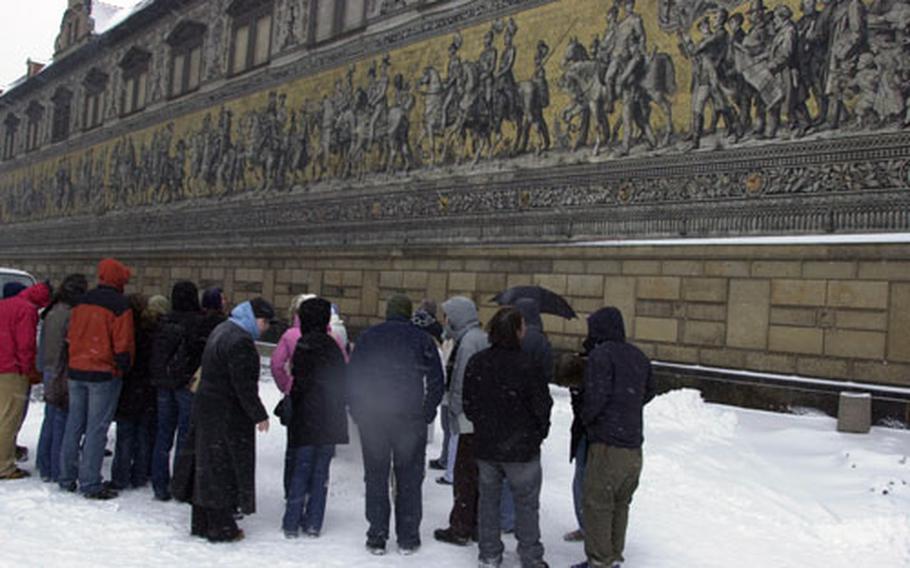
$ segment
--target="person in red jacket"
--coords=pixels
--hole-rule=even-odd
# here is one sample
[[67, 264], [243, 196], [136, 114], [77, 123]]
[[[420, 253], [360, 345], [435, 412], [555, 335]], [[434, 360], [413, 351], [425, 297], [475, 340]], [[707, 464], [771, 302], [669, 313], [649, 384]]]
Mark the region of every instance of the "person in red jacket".
[[36, 341], [39, 310], [49, 304], [51, 296], [50, 284], [41, 282], [21, 292], [14, 297], [0, 301], [0, 479], [18, 479], [30, 476], [28, 471], [16, 467], [15, 440], [21, 423], [30, 380], [38, 377], [36, 366]]
[[[108, 430], [116, 409], [122, 384], [122, 377], [131, 367], [135, 354], [134, 322], [129, 302], [122, 292], [132, 273], [128, 268], [114, 259], [103, 259], [98, 266], [99, 285], [83, 296], [79, 303], [72, 308], [67, 336], [68, 346], [68, 377], [69, 411], [61, 451], [61, 468], [58, 482], [65, 491], [75, 491], [77, 480], [80, 492], [89, 499], [110, 499], [117, 496], [117, 492], [103, 483], [101, 470]], [[80, 441], [84, 434], [84, 440], [80, 453]]]

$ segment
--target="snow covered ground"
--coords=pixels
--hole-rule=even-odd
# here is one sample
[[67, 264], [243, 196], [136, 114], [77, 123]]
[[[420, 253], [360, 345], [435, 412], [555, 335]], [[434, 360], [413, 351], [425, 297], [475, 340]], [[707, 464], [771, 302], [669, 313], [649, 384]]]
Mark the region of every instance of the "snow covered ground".
[[[910, 431], [874, 428], [870, 435], [838, 435], [831, 417], [773, 414], [704, 403], [695, 390], [680, 390], [658, 397], [646, 410], [645, 468], [632, 513], [626, 556], [629, 567], [891, 567], [910, 565]], [[424, 487], [423, 547], [416, 556], [402, 557], [391, 550], [386, 557], [372, 557], [364, 550], [363, 484], [358, 442], [340, 448], [332, 467], [331, 488], [323, 537], [286, 541], [279, 529], [283, 506], [281, 486], [285, 432], [274, 420], [270, 432], [258, 438], [258, 514], [240, 521], [248, 537], [238, 544], [213, 545], [188, 536], [189, 508], [182, 504], [153, 502], [150, 489], [127, 492], [112, 502], [91, 502], [33, 479], [0, 483], [0, 566], [126, 567], [131, 566], [265, 566], [464, 567], [476, 565], [476, 547], [459, 548], [434, 542], [431, 531], [446, 524], [452, 490], [433, 482], [436, 472], [430, 472]], [[562, 542], [561, 534], [574, 528], [570, 489], [573, 470], [567, 460], [571, 413], [567, 392], [554, 387], [553, 428], [545, 444], [541, 523], [549, 564], [558, 568], [583, 559], [583, 545]], [[43, 409], [40, 403], [32, 406], [21, 438], [34, 452]], [[279, 397], [273, 383], [262, 382], [261, 393], [270, 410]], [[507, 555], [504, 566], [518, 566], [513, 537], [506, 537]], [[437, 436], [427, 455], [436, 456], [441, 436]]]

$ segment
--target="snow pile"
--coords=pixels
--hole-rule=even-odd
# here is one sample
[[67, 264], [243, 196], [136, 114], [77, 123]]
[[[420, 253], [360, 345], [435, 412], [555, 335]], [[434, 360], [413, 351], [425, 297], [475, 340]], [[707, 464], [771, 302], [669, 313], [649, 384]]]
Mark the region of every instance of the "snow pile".
[[737, 420], [735, 413], [717, 405], [709, 406], [703, 400], [700, 392], [694, 389], [680, 389], [655, 398], [645, 409], [645, 423], [648, 431], [658, 433], [682, 432], [688, 437], [726, 439], [732, 438], [736, 432]]

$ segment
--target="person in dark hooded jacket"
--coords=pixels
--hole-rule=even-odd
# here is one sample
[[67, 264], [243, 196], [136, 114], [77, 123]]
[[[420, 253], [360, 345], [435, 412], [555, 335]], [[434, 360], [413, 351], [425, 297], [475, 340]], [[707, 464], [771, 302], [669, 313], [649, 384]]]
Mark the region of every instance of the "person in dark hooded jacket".
[[642, 466], [643, 422], [643, 408], [656, 394], [650, 361], [638, 348], [627, 342], [622, 314], [616, 307], [605, 307], [589, 316], [585, 349], [589, 353], [585, 376], [581, 415], [589, 445], [583, 485], [583, 509], [586, 561], [572, 568], [613, 566], [624, 561], [623, 554], [629, 507], [638, 484]]
[[320, 534], [324, 518], [328, 489], [329, 471], [336, 444], [348, 444], [345, 384], [345, 359], [334, 338], [327, 333], [331, 314], [331, 304], [322, 298], [315, 298], [302, 302], [298, 310], [301, 334], [293, 356], [292, 372], [294, 377], [291, 389], [292, 414], [288, 428], [288, 444], [286, 466], [291, 470], [285, 474], [289, 480], [286, 508], [283, 520], [283, 528], [286, 538], [297, 537], [300, 529], [308, 536], [314, 537]]
[[149, 363], [151, 382], [157, 389], [157, 429], [152, 457], [151, 478], [155, 498], [164, 501], [170, 500], [169, 484], [171, 476], [171, 451], [174, 447], [176, 432], [176, 457], [186, 440], [193, 398], [190, 385], [193, 376], [199, 367], [206, 338], [201, 329], [202, 314], [196, 285], [188, 281], [179, 281], [173, 285], [171, 296], [171, 310], [162, 320], [153, 340], [152, 353]]

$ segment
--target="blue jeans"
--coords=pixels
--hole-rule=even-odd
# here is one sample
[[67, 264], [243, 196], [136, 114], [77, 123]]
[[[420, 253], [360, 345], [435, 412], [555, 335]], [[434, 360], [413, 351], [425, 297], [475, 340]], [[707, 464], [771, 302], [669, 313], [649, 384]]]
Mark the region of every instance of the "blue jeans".
[[445, 469], [448, 469], [449, 445], [452, 432], [451, 431], [449, 419], [450, 418], [447, 405], [443, 405], [440, 409], [439, 413], [441, 426], [443, 433], [443, 439], [441, 445], [440, 454], [437, 460]]
[[145, 413], [139, 420], [117, 420], [117, 427], [116, 444], [111, 472], [111, 480], [117, 488], [124, 489], [131, 487], [136, 488], [144, 486], [148, 483], [151, 458], [154, 440], [154, 413]]
[[176, 389], [158, 388], [157, 397], [157, 430], [152, 457], [151, 470], [151, 477], [153, 489], [157, 498], [170, 498], [170, 478], [171, 464], [170, 455], [174, 445], [175, 431], [177, 435], [175, 456], [180, 454], [188, 430], [193, 398], [193, 393], [187, 388]]
[[513, 497], [507, 480], [503, 479], [500, 509], [500, 518], [501, 530], [504, 532], [510, 532], [514, 531], [515, 517], [515, 506]]
[[[66, 426], [67, 416], [67, 410], [53, 405], [49, 403], [45, 403], [44, 417], [39, 437], [36, 460], [36, 466], [42, 479], [53, 481], [58, 481], [60, 473], [60, 460], [61, 448]], [[44, 373], [43, 380], [45, 392], [49, 389], [50, 383], [55, 373], [50, 371]]]
[[575, 463], [575, 470], [572, 489], [575, 515], [577, 520], [579, 529], [584, 530], [582, 506], [583, 506], [583, 488], [584, 476], [587, 459], [587, 455], [588, 445], [586, 437], [582, 436], [579, 442], [574, 459]]
[[516, 514], [514, 530], [518, 542], [517, 551], [523, 568], [536, 567], [543, 564], [544, 549], [541, 539], [539, 523], [539, 499], [542, 481], [542, 471], [539, 456], [529, 462], [496, 462], [477, 460], [479, 481], [479, 509], [478, 513], [479, 553], [479, 561], [497, 564], [501, 563], [504, 546], [501, 539], [500, 512], [502, 487], [504, 479], [510, 487], [514, 499]]
[[427, 425], [421, 420], [392, 417], [384, 421], [367, 424], [359, 424], [366, 484], [366, 516], [370, 526], [367, 533], [369, 539], [387, 540], [389, 536], [390, 504], [389, 500], [390, 480], [390, 469], [394, 469], [396, 487], [395, 496], [395, 525], [399, 547], [414, 548], [420, 545], [420, 526], [422, 518], [422, 486], [425, 470]]
[[[108, 381], [96, 382], [68, 380], [69, 409], [61, 451], [61, 469], [58, 481], [61, 487], [68, 490], [73, 489], [77, 480], [81, 492], [88, 495], [97, 493], [102, 490], [102, 478], [101, 471], [108, 431], [116, 409], [123, 379], [115, 378]], [[84, 435], [84, 439], [80, 457], [80, 442]]]
[[288, 449], [291, 470], [289, 474], [290, 481], [286, 500], [286, 508], [283, 520], [284, 533], [297, 534], [299, 528], [309, 534], [319, 534], [322, 528], [327, 500], [330, 464], [334, 454], [334, 445], [325, 445], [321, 446], [305, 446]]

